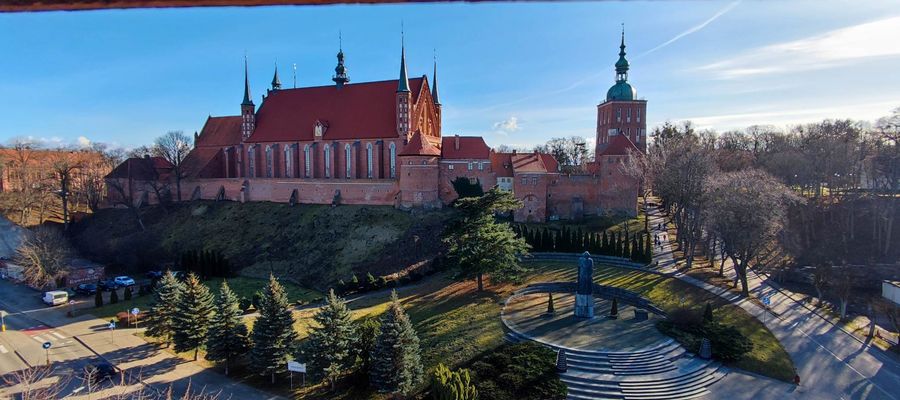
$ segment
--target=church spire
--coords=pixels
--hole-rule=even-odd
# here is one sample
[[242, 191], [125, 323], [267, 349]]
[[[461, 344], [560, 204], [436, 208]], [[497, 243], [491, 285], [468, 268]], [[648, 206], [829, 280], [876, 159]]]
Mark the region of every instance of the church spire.
[[342, 87], [342, 86], [347, 83], [351, 81], [347, 73], [347, 69], [344, 64], [344, 54], [342, 50], [342, 37], [339, 31], [339, 52], [337, 55], [338, 63], [335, 69], [335, 74], [332, 79], [336, 84], [338, 88]]
[[398, 87], [397, 92], [410, 92], [409, 85], [408, 77], [405, 60], [405, 47], [402, 29], [401, 32], [401, 58], [400, 73]]
[[244, 96], [241, 105], [250, 105], [250, 106], [254, 105], [251, 98], [250, 91], [249, 79], [248, 74], [248, 62], [245, 54], [245, 79]]
[[436, 105], [440, 105], [440, 102], [438, 94], [438, 82], [437, 71], [436, 56], [435, 54], [434, 61], [433, 80], [432, 95], [434, 102]]
[[623, 81], [621, 82], [627, 81], [627, 73], [629, 69], [629, 64], [626, 58], [626, 51], [624, 26], [624, 22], [622, 25], [621, 43], [620, 46], [619, 58], [615, 65], [616, 69], [616, 82]]
[[272, 87], [272, 90], [280, 90], [282, 86], [278, 75], [277, 62], [275, 65], [274, 75], [273, 79], [271, 83]]

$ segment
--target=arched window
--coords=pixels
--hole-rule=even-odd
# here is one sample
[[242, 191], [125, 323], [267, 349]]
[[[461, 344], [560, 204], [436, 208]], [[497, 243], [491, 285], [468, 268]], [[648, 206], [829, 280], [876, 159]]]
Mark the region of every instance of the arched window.
[[345, 147], [345, 177], [349, 179], [350, 177], [351, 179], [351, 166], [352, 161], [351, 154], [351, 148], [350, 144], [346, 144]]
[[396, 146], [394, 142], [390, 142], [390, 153], [389, 157], [390, 159], [390, 177], [392, 178], [396, 178]]
[[310, 147], [308, 144], [304, 146], [304, 151], [305, 171], [305, 175], [306, 179], [311, 177], [311, 172]]
[[289, 178], [292, 176], [292, 148], [289, 144], [284, 147], [284, 177]]
[[372, 143], [368, 143], [367, 146], [367, 176], [369, 179], [373, 178], [373, 147]]
[[271, 145], [267, 145], [265, 149], [266, 169], [266, 177], [271, 178], [274, 176], [273, 171], [273, 150]]
[[249, 177], [255, 177], [255, 165], [254, 146], [251, 145], [248, 150], [248, 173]]
[[326, 145], [324, 149], [324, 163], [325, 177], [330, 179], [331, 175], [331, 149], [330, 151], [331, 146], [330, 145]]

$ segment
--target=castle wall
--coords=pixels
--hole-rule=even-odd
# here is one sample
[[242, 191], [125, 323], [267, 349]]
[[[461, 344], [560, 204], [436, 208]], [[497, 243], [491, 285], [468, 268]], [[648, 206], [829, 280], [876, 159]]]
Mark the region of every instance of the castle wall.
[[400, 206], [404, 208], [420, 207], [429, 208], [438, 208], [442, 206], [438, 193], [438, 183], [439, 175], [438, 156], [403, 156], [400, 158], [399, 175]]
[[[398, 182], [393, 180], [356, 180], [322, 179], [259, 178], [246, 180], [241, 178], [229, 179], [215, 179], [187, 180], [182, 182], [182, 199], [191, 200], [198, 187], [201, 200], [215, 200], [220, 188], [224, 188], [226, 200], [237, 201], [267, 201], [289, 203], [293, 191], [297, 189], [297, 202], [309, 204], [331, 204], [335, 197], [335, 193], [340, 192], [340, 204], [396, 205], [399, 193]], [[243, 185], [247, 182], [246, 191]]]
[[[453, 186], [452, 182], [458, 178], [463, 177], [471, 179], [477, 179], [485, 192], [496, 186], [497, 182], [496, 174], [492, 170], [491, 164], [489, 160], [472, 160], [472, 170], [468, 170], [469, 160], [446, 160], [440, 162], [439, 191], [439, 197], [444, 204], [449, 204], [457, 199], [458, 195]], [[479, 169], [479, 163], [483, 163], [483, 168]]]

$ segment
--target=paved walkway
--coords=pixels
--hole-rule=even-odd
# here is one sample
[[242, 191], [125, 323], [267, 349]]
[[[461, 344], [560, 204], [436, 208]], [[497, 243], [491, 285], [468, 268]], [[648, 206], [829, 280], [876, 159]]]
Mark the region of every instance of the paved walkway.
[[[771, 303], [772, 314], [756, 303], [726, 290], [676, 271], [672, 242], [665, 242], [662, 247], [655, 247], [654, 251], [659, 270], [685, 282], [705, 289], [722, 297], [739, 306], [764, 323], [782, 344], [793, 360], [801, 380], [801, 387], [796, 387], [773, 380], [735, 371], [711, 388], [711, 398], [741, 399], [746, 398], [850, 399], [875, 399], [900, 400], [900, 365], [881, 351], [860, 341], [771, 286], [766, 282], [758, 278], [750, 280], [751, 296], [760, 298], [769, 296]], [[665, 220], [657, 210], [649, 212], [650, 224], [654, 227]]]

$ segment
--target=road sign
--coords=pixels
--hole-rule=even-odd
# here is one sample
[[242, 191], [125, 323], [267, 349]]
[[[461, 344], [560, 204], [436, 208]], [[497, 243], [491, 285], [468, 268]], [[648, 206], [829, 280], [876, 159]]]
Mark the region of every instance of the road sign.
[[770, 304], [770, 296], [766, 296], [762, 298], [762, 303], [767, 306], [771, 305]]
[[134, 315], [138, 315], [140, 312], [141, 311], [137, 308], [133, 308], [131, 311], [131, 314]]
[[306, 373], [306, 364], [293, 361], [288, 361], [287, 366], [289, 371], [294, 372]]
[[43, 343], [42, 346], [45, 349], [49, 349], [52, 345], [52, 343], [48, 341]]

